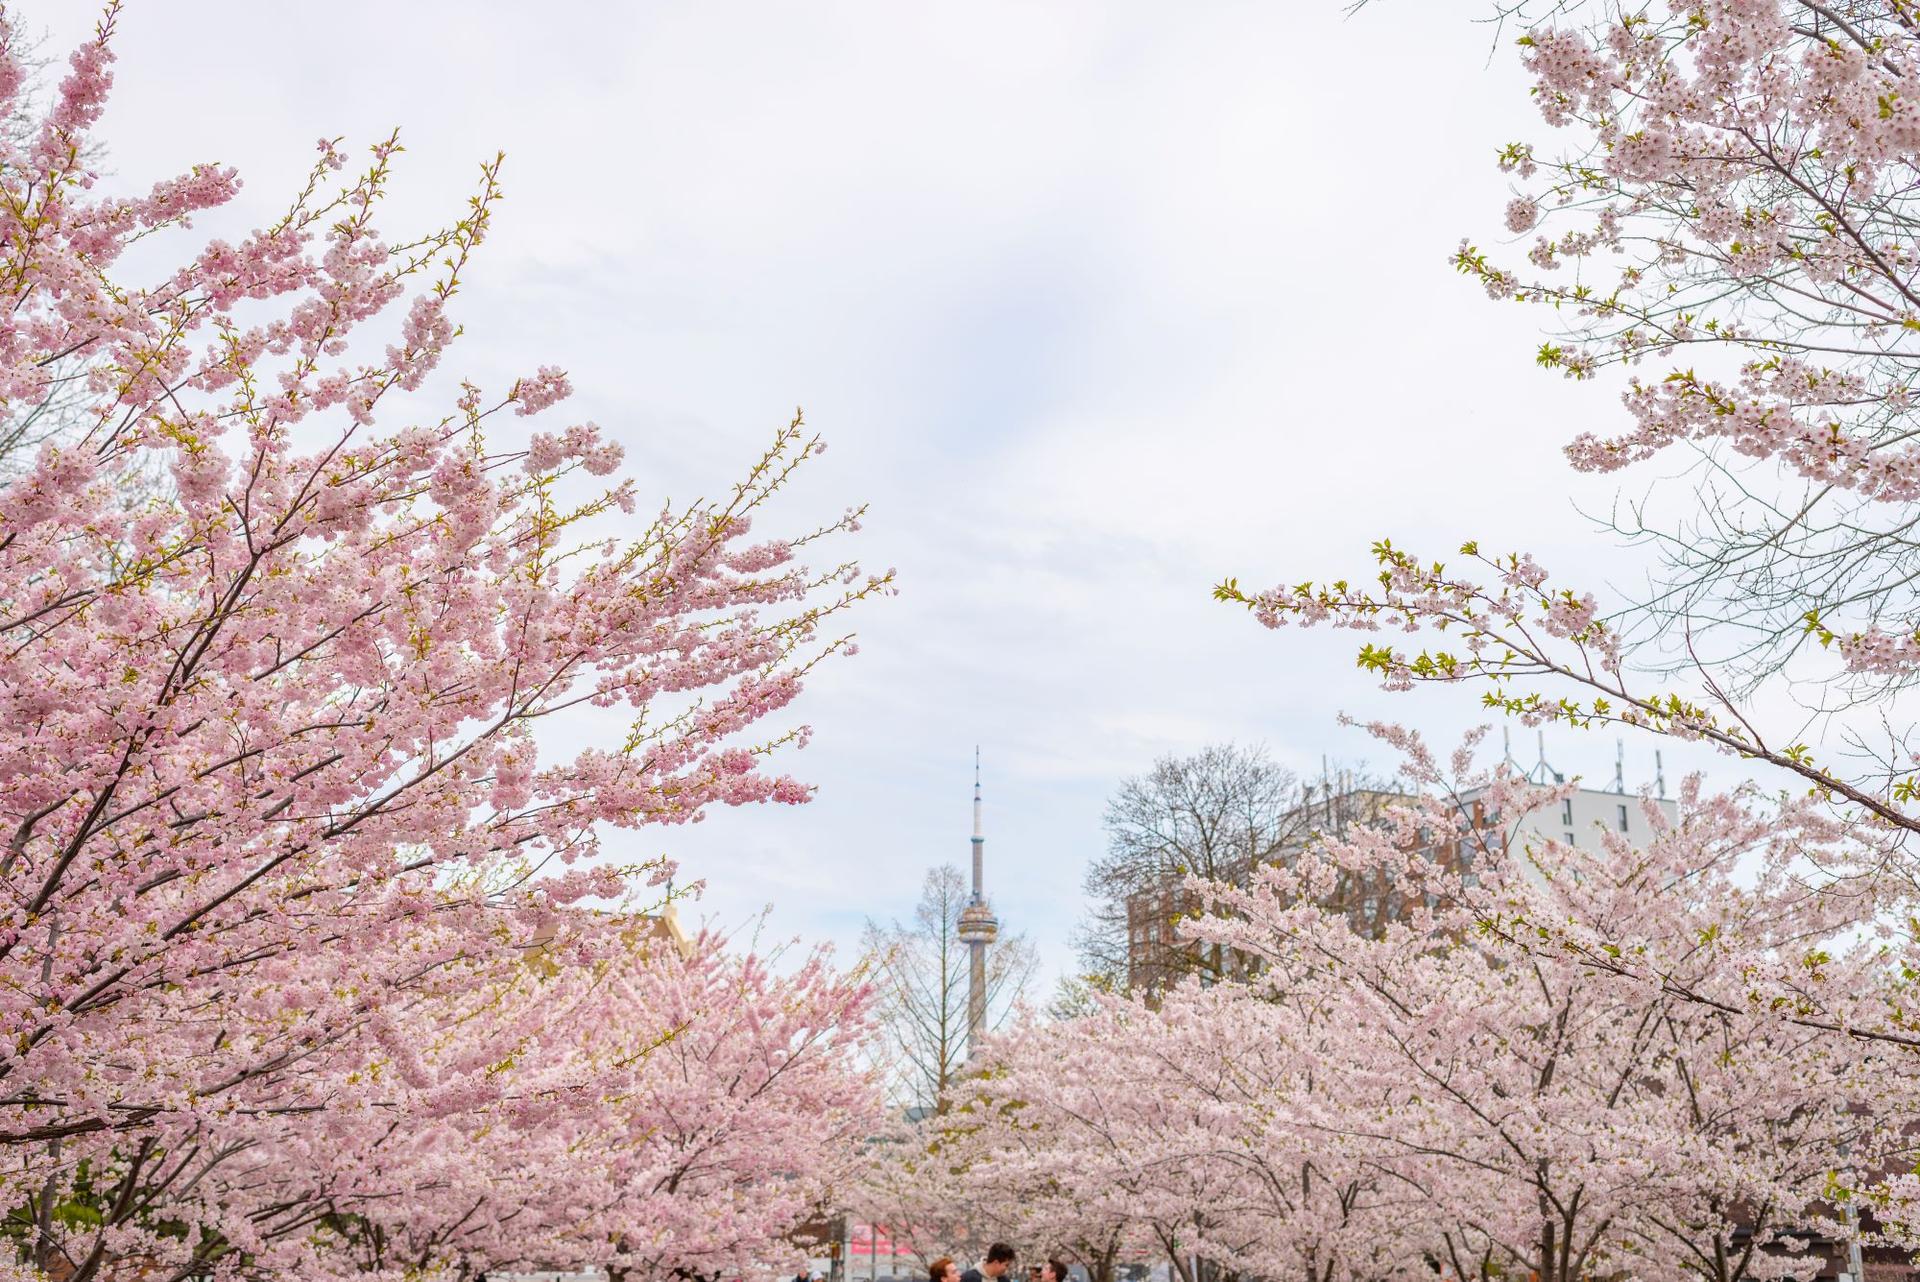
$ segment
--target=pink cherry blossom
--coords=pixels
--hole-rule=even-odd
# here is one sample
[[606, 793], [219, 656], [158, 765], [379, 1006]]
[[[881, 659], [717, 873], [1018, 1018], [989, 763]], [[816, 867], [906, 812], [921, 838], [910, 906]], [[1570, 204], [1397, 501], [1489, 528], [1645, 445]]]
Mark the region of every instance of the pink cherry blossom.
[[[624, 831], [696, 821], [713, 807], [808, 799], [777, 759], [807, 736], [789, 717], [812, 666], [848, 647], [839, 616], [888, 585], [846, 561], [802, 562], [852, 528], [858, 514], [782, 531], [763, 510], [816, 446], [797, 417], [718, 501], [643, 509], [612, 436], [591, 424], [535, 434], [517, 425], [571, 390], [552, 364], [498, 394], [442, 379], [460, 292], [498, 201], [500, 161], [487, 161], [465, 211], [443, 228], [385, 234], [373, 220], [401, 155], [394, 137], [375, 143], [357, 173], [328, 141], [280, 220], [234, 241], [192, 241], [187, 216], [232, 199], [238, 179], [205, 165], [134, 198], [97, 195], [90, 134], [111, 86], [112, 4], [25, 143], [0, 141], [0, 263], [11, 294], [0, 334], [0, 403], [26, 414], [64, 381], [73, 422], [0, 492], [0, 752], [8, 906], [0, 922], [0, 1138], [27, 1265], [66, 1277], [461, 1276], [536, 1255], [648, 1271], [736, 1269], [789, 1252], [782, 1235], [816, 1209], [870, 1103], [855, 1055], [864, 1024], [864, 986], [813, 957], [788, 974], [709, 942], [687, 963], [636, 942], [634, 921], [588, 911], [592, 903], [646, 907], [672, 861], [617, 856]], [[175, 246], [175, 266], [146, 276], [108, 274], [134, 239]], [[12, 28], [0, 21], [0, 97], [22, 107]]]

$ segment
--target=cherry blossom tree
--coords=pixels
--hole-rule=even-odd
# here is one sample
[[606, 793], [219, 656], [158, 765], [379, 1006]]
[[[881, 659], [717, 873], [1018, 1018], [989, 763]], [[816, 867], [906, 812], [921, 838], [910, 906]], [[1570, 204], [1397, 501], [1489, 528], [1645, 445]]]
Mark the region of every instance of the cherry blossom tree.
[[[1878, 915], [1885, 899], [1868, 875], [1810, 880], [1809, 866], [1858, 869], [1870, 851], [1863, 834], [1810, 799], [1781, 805], [1746, 792], [1710, 796], [1689, 779], [1672, 818], [1649, 802], [1653, 840], [1637, 847], [1613, 833], [1597, 852], [1528, 837], [1510, 819], [1566, 793], [1472, 767], [1472, 742], [1443, 764], [1414, 736], [1384, 725], [1374, 729], [1406, 756], [1407, 800], [1232, 882], [1192, 882], [1210, 910], [1187, 929], [1238, 959], [1233, 981], [1176, 986], [1159, 1005], [1105, 995], [1071, 1018], [1027, 1025], [1001, 1036], [889, 1177], [889, 1214], [936, 1241], [963, 1223], [1072, 1255], [1101, 1277], [1122, 1259], [1157, 1254], [1186, 1282], [1245, 1276], [1354, 1281], [1407, 1277], [1681, 1277], [1738, 1282], [1804, 1274], [1809, 1238], [1846, 1235], [1838, 1205], [1857, 1172], [1910, 1166], [1913, 1075], [1887, 1071], [1892, 1040], [1836, 1036], [1835, 1018], [1873, 1026], [1903, 994], [1912, 965]], [[1402, 912], [1357, 917], [1337, 892], [1355, 876], [1399, 890]]]
[[[1453, 1277], [1762, 1279], [1805, 1271], [1808, 1234], [1846, 1235], [1842, 1201], [1864, 1192], [1894, 1234], [1911, 1234], [1913, 1053], [1919, 746], [1896, 698], [1916, 673], [1912, 548], [1915, 246], [1912, 205], [1919, 21], [1910, 7], [1787, 0], [1576, 1], [1511, 7], [1541, 121], [1569, 145], [1511, 142], [1498, 159], [1516, 185], [1504, 217], [1526, 263], [1465, 243], [1453, 263], [1497, 299], [1537, 305], [1555, 328], [1536, 361], [1574, 378], [1617, 380], [1629, 418], [1621, 432], [1569, 442], [1573, 466], [1602, 473], [1685, 454], [1694, 487], [1630, 510], [1624, 527], [1665, 557], [1648, 596], [1615, 609], [1518, 551], [1494, 555], [1468, 540], [1450, 565], [1380, 541], [1374, 578], [1217, 589], [1268, 625], [1336, 626], [1368, 633], [1359, 663], [1391, 688], [1473, 682], [1492, 711], [1579, 727], [1619, 724], [1717, 746], [1769, 782], [1713, 796], [1695, 779], [1643, 847], [1609, 834], [1598, 851], [1516, 839], [1512, 817], [1559, 797], [1472, 767], [1470, 750], [1443, 767], [1409, 734], [1377, 728], [1408, 755], [1409, 802], [1265, 864], [1245, 883], [1195, 886], [1212, 904], [1192, 938], [1244, 959], [1245, 980], [1176, 991], [1159, 1011], [1112, 1000], [997, 1045], [991, 1067], [966, 1087], [967, 1142], [1016, 1193], [1009, 1209], [1044, 1234], [1054, 1207], [1231, 1272], [1359, 1278], [1434, 1269]], [[1817, 717], [1857, 709], [1849, 759], [1765, 710], [1786, 682], [1815, 689]], [[1352, 877], [1396, 887], [1407, 912], [1359, 921], [1336, 902]], [[1178, 1028], [1182, 1056], [1154, 1054]]]
[[1583, 434], [1567, 448], [1575, 467], [1605, 473], [1675, 450], [1695, 456], [1693, 493], [1634, 512], [1628, 528], [1664, 550], [1668, 566], [1640, 619], [1714, 644], [1702, 624], [1719, 621], [1717, 655], [1745, 683], [1777, 670], [1823, 631], [1804, 627], [1810, 613], [1835, 625], [1859, 684], [1903, 684], [1899, 639], [1916, 604], [1906, 583], [1913, 449], [1905, 424], [1915, 359], [1914, 196], [1915, 15], [1904, 5], [1832, 5], [1820, 0], [1718, 0], [1702, 4], [1516, 6], [1511, 16], [1534, 22], [1518, 39], [1540, 115], [1554, 140], [1508, 142], [1499, 163], [1517, 184], [1504, 216], [1508, 232], [1533, 238], [1524, 266], [1464, 245], [1454, 261], [1497, 298], [1533, 303], [1553, 318], [1554, 336], [1538, 350], [1539, 364], [1581, 379], [1618, 368], [1631, 425], [1613, 437]]
[[[1250, 605], [1264, 621], [1452, 630], [1459, 646], [1416, 653], [1370, 646], [1362, 660], [1391, 682], [1491, 680], [1490, 705], [1530, 717], [1587, 725], [1613, 719], [1707, 741], [1782, 769], [1887, 823], [1914, 830], [1911, 719], [1881, 698], [1907, 686], [1915, 659], [1908, 389], [1914, 374], [1913, 150], [1908, 121], [1920, 96], [1916, 16], [1904, 5], [1830, 5], [1817, 0], [1739, 0], [1643, 5], [1587, 2], [1509, 6], [1539, 117], [1554, 139], [1509, 141], [1498, 160], [1516, 186], [1504, 220], [1509, 234], [1534, 238], [1522, 264], [1467, 244], [1454, 260], [1496, 299], [1536, 305], [1555, 328], [1537, 360], [1574, 378], [1616, 378], [1629, 420], [1616, 436], [1581, 435], [1566, 446], [1574, 468], [1609, 474], [1659, 456], [1689, 455], [1696, 489], [1634, 510], [1631, 526], [1666, 557], [1646, 599], [1607, 604], [1578, 585], [1555, 584], [1533, 557], [1462, 544], [1458, 569], [1383, 542], [1375, 548], [1381, 582], [1302, 582], [1258, 593], [1225, 581], [1218, 595]], [[1755, 710], [1762, 684], [1778, 674], [1819, 692], [1815, 720], [1865, 702], [1869, 713], [1837, 727], [1850, 754], [1802, 741], [1802, 716], [1777, 727]]]
[[[1109, 1000], [1096, 1012], [1062, 1027], [1027, 1026], [1008, 1031], [986, 1053], [991, 1068], [965, 1085], [956, 1111], [976, 1125], [970, 1135], [978, 1176], [992, 1182], [999, 1197], [986, 1207], [1003, 1233], [1079, 1260], [1101, 1282], [1106, 1282], [1121, 1252], [1168, 1258], [1177, 1270], [1190, 1270], [1193, 1244], [1187, 1237], [1197, 1210], [1176, 1170], [1179, 1140], [1169, 1124], [1159, 1139], [1147, 1133], [1150, 1120], [1122, 1091], [1125, 1082], [1142, 1095], [1158, 1095], [1143, 1073], [1156, 1047], [1160, 1021], [1142, 1006]], [[1154, 1120], [1171, 1123], [1171, 1110]]]
[[[1525, 550], [1493, 553], [1469, 539], [1450, 563], [1379, 541], [1371, 580], [1296, 581], [1256, 592], [1227, 579], [1216, 591], [1271, 625], [1333, 626], [1389, 635], [1364, 643], [1359, 663], [1389, 686], [1476, 684], [1486, 707], [1536, 724], [1623, 725], [1710, 745], [1801, 790], [1846, 832], [1824, 834], [1800, 869], [1806, 883], [1851, 905], [1896, 958], [1912, 956], [1916, 776], [1912, 718], [1899, 698], [1913, 672], [1909, 393], [1914, 357], [1912, 201], [1915, 16], [1907, 7], [1768, 0], [1632, 5], [1598, 2], [1508, 7], [1545, 136], [1505, 144], [1498, 161], [1515, 186], [1504, 217], [1509, 235], [1533, 238], [1523, 264], [1469, 243], [1454, 262], [1498, 300], [1536, 305], [1554, 328], [1537, 361], [1572, 378], [1614, 380], [1628, 415], [1620, 433], [1568, 442], [1573, 467], [1607, 474], [1656, 458], [1686, 460], [1695, 487], [1679, 495], [1666, 483], [1628, 521], [1664, 558], [1644, 599], [1609, 603], [1577, 584], [1559, 583]], [[1576, 946], [1589, 964], [1749, 1014], [1756, 999], [1799, 1027], [1879, 1044], [1889, 1071], [1910, 1074], [1903, 989], [1817, 985], [1710, 1000], [1647, 956], [1587, 951], [1591, 935]], [[1797, 803], [1780, 820], [1797, 831], [1816, 817]], [[1777, 983], [1779, 963], [1760, 947], [1752, 964]]]
[[1319, 1282], [1425, 1275], [1422, 1235], [1426, 1206], [1359, 1144], [1316, 1121], [1334, 1100], [1345, 1098], [1326, 1005], [1309, 1000], [1307, 990], [1258, 992], [1237, 984], [1189, 985], [1177, 991], [1158, 1007], [1151, 1065], [1160, 1119], [1143, 1118], [1138, 1140], [1143, 1152], [1153, 1152], [1156, 1133], [1169, 1180], [1191, 1206], [1193, 1264], [1175, 1270], [1200, 1278], [1221, 1275], [1306, 1278]]
[[909, 1120], [903, 1116], [876, 1132], [848, 1198], [847, 1210], [863, 1222], [886, 1227], [896, 1247], [924, 1268], [941, 1256], [979, 1260], [995, 1239], [1005, 1236], [1011, 1200], [1008, 1187], [992, 1165], [994, 1156], [972, 1117], [934, 1111]]
[[619, 1122], [607, 1145], [617, 1156], [606, 1170], [605, 1203], [592, 1220], [616, 1245], [600, 1262], [615, 1279], [669, 1276], [712, 1277], [791, 1263], [804, 1254], [786, 1236], [814, 1214], [840, 1205], [881, 1121], [879, 1085], [863, 1064], [874, 986], [863, 977], [838, 974], [818, 951], [794, 975], [777, 975], [757, 958], [722, 966], [698, 960], [682, 968], [660, 1024], [675, 1030], [660, 1049], [646, 1055], [639, 1090], [619, 1106]]
[[[1729, 1281], [1793, 1273], [1797, 1233], [1836, 1225], [1827, 1206], [1842, 1151], [1870, 1165], [1902, 1152], [1899, 1119], [1911, 1114], [1912, 1077], [1889, 1073], [1870, 1043], [1834, 1036], [1811, 1019], [1781, 1019], [1781, 1007], [1880, 1009], [1899, 980], [1871, 926], [1877, 899], [1809, 889], [1799, 874], [1807, 856], [1850, 835], [1811, 806], [1755, 807], [1737, 796], [1707, 797], [1689, 780], [1676, 824], [1649, 805], [1657, 837], [1641, 849], [1610, 833], [1598, 855], [1550, 841], [1521, 845], [1486, 813], [1518, 814], [1555, 796], [1506, 777], [1470, 775], [1464, 751], [1446, 771], [1411, 737], [1383, 729], [1411, 756], [1403, 776], [1423, 785], [1422, 795], [1373, 828], [1354, 828], [1288, 863], [1264, 866], [1249, 888], [1210, 887], [1216, 912], [1193, 929], [1248, 958], [1254, 980], [1219, 991], [1245, 1013], [1224, 1028], [1279, 1007], [1300, 1010], [1327, 1032], [1313, 1045], [1314, 1085], [1281, 1092], [1276, 1107], [1297, 1127], [1322, 1134], [1393, 1193], [1417, 1203], [1397, 1220], [1427, 1226], [1413, 1248], [1458, 1278], [1529, 1272], [1549, 1282], [1623, 1273]], [[1359, 923], [1325, 894], [1344, 873], [1385, 873], [1406, 890], [1410, 912], [1386, 923]], [[1435, 859], [1436, 848], [1473, 845], [1471, 861]]]
[[463, 991], [418, 1004], [407, 1023], [410, 1058], [375, 1062], [346, 1082], [306, 1083], [306, 1107], [266, 1116], [222, 1116], [202, 1126], [195, 1149], [151, 1165], [112, 1165], [87, 1189], [86, 1214], [59, 1227], [60, 1257], [87, 1276], [476, 1276], [507, 1266], [601, 1267], [620, 1277], [708, 1277], [781, 1265], [798, 1252], [792, 1232], [837, 1197], [877, 1121], [878, 1087], [859, 1066], [871, 988], [861, 976], [838, 974], [818, 952], [787, 974], [702, 938], [684, 958], [635, 919], [575, 914], [539, 953]]
[[[374, 1273], [498, 1258], [500, 1241], [543, 1242], [481, 1208], [500, 1204], [487, 1138], [531, 1133], [542, 1110], [582, 1096], [601, 1061], [577, 1049], [529, 1071], [555, 1002], [604, 1017], [590, 980], [624, 955], [617, 930], [566, 932], [580, 991], [526, 987], [518, 972], [576, 907], [596, 899], [642, 905], [673, 867], [601, 859], [606, 830], [696, 822], [710, 806], [806, 801], [810, 789], [770, 763], [807, 730], [778, 724], [816, 662], [853, 649], [836, 617], [889, 584], [847, 562], [808, 567], [809, 549], [857, 527], [859, 512], [780, 535], [757, 531], [799, 466], [821, 448], [796, 418], [725, 494], [644, 514], [616, 444], [591, 422], [534, 427], [571, 390], [563, 370], [546, 364], [493, 394], [440, 370], [459, 329], [452, 309], [501, 193], [501, 161], [486, 162], [462, 217], [439, 229], [388, 236], [375, 221], [402, 149], [390, 136], [355, 170], [331, 140], [279, 219], [237, 241], [187, 239], [193, 215], [231, 202], [240, 184], [232, 170], [203, 165], [136, 195], [109, 195], [86, 159], [112, 79], [114, 3], [29, 130], [0, 138], [0, 251], [10, 319], [0, 331], [0, 415], [16, 423], [55, 396], [80, 399], [74, 425], [0, 490], [0, 746], [8, 916], [0, 926], [0, 1151], [12, 1236], [29, 1264], [93, 1278], [141, 1257], [162, 1271], [349, 1254]], [[681, 1132], [643, 1111], [645, 1168], [593, 1209], [595, 1232], [615, 1233], [626, 1214], [673, 1226], [674, 1241], [624, 1239], [648, 1268], [721, 1268], [765, 1247], [768, 1228], [818, 1191], [803, 1175], [763, 1192], [765, 1216], [730, 1208], [707, 1181], [785, 1170], [769, 1153], [850, 1117], [855, 1080], [780, 1065], [840, 1061], [832, 1016], [860, 1026], [852, 991], [811, 964], [792, 982], [745, 964], [701, 963], [686, 972], [688, 1026], [646, 1024], [676, 1003], [638, 1004], [620, 1036], [688, 1084]], [[753, 1150], [732, 1144], [726, 1095], [755, 1062], [810, 1103], [763, 1089], [735, 1120], [766, 1108]], [[540, 1133], [524, 1156], [573, 1181], [580, 1155], [560, 1142], [576, 1119]], [[0, 21], [0, 114], [16, 109], [24, 80], [11, 21]], [[115, 274], [136, 240], [182, 245], [170, 269]], [[535, 731], [568, 716], [564, 752]]]
[[1184, 1282], [1248, 1275], [1340, 1279], [1426, 1275], [1426, 1258], [1409, 1232], [1422, 1203], [1368, 1163], [1358, 1148], [1310, 1124], [1301, 1111], [1322, 1095], [1323, 1029], [1294, 1006], [1229, 985], [1176, 987], [1160, 1002], [1105, 996], [1074, 1019], [1026, 1025], [992, 1040], [979, 1073], [958, 1087], [952, 1108], [922, 1123], [921, 1141], [887, 1177], [888, 1207], [943, 1253], [956, 1230], [1007, 1238], [1081, 1263], [1097, 1282], [1110, 1282], [1120, 1264], [1162, 1258]]

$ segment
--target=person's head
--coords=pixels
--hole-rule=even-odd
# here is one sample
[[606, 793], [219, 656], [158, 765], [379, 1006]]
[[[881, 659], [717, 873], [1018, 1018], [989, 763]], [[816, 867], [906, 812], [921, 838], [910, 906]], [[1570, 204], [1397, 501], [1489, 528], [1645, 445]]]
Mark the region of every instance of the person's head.
[[1005, 1275], [1016, 1259], [1016, 1253], [1013, 1247], [1005, 1243], [995, 1242], [989, 1248], [981, 1271], [988, 1277], [998, 1279]]
[[1057, 1258], [1050, 1257], [1045, 1263], [1042, 1273], [1042, 1282], [1067, 1282], [1068, 1274], [1068, 1267]]
[[929, 1267], [930, 1282], [957, 1282], [957, 1267], [951, 1257], [942, 1257], [933, 1261]]

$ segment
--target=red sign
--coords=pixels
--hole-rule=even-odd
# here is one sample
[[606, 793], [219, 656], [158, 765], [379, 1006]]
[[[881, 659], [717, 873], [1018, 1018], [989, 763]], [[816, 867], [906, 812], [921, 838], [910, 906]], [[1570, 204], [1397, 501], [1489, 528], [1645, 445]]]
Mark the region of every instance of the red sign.
[[911, 1245], [903, 1238], [897, 1241], [886, 1226], [859, 1224], [850, 1224], [848, 1228], [848, 1252], [854, 1256], [875, 1256], [912, 1253]]

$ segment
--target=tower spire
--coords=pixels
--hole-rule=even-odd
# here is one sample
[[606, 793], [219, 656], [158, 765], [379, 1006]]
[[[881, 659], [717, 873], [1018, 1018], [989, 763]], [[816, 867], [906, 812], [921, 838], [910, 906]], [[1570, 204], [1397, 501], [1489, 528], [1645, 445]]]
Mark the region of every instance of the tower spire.
[[983, 894], [983, 858], [984, 840], [981, 782], [980, 777], [980, 750], [977, 744], [975, 750], [971, 850], [971, 903], [981, 903]]

